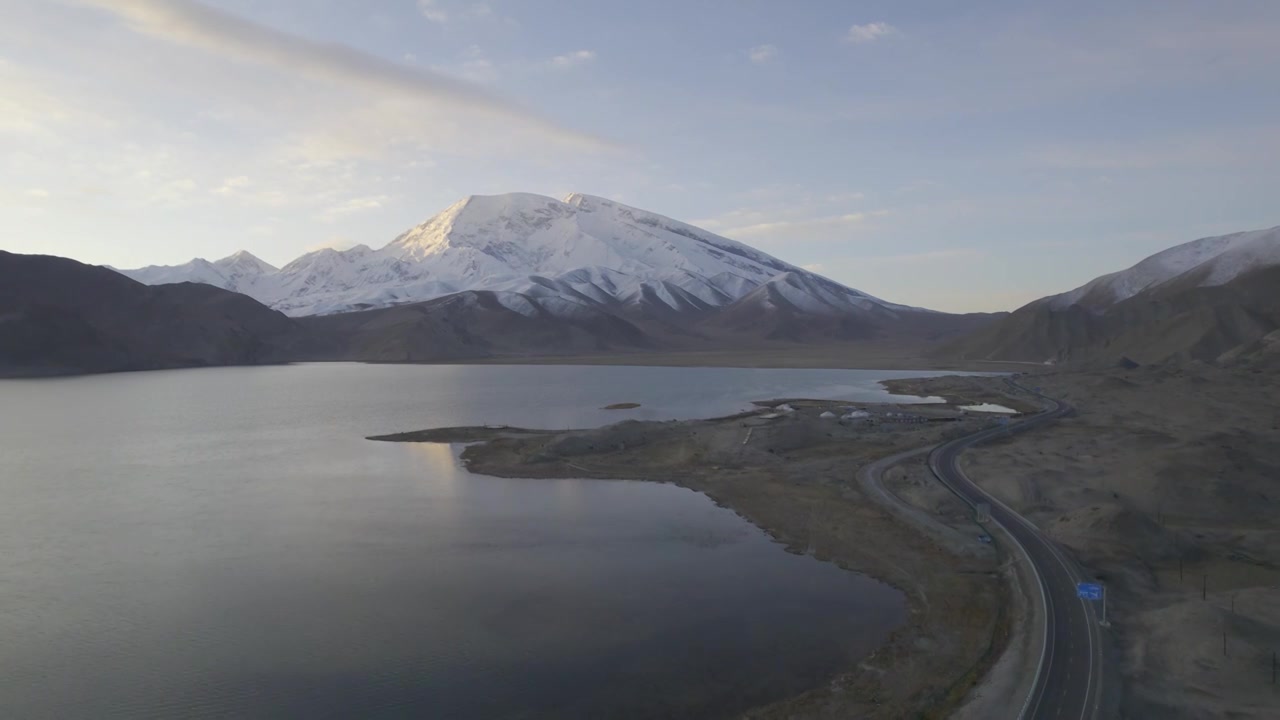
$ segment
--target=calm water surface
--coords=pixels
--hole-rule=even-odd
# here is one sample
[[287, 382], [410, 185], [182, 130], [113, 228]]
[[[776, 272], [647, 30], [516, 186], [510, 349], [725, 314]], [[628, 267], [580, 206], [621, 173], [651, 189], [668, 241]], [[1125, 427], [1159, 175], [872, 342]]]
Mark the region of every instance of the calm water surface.
[[[467, 474], [450, 446], [384, 444], [362, 440], [368, 434], [435, 426], [497, 422], [542, 427], [593, 426], [625, 418], [683, 418], [733, 412], [750, 400], [787, 395], [883, 399], [877, 379], [922, 375], [917, 372], [586, 367], [316, 365], [143, 373], [34, 381], [0, 381], [0, 718], [220, 717], [401, 718], [717, 717], [805, 689], [872, 648], [905, 616], [901, 596], [889, 587], [808, 557], [793, 556], [743, 520], [692, 491], [654, 483], [499, 479]], [[626, 414], [598, 409], [615, 401], [644, 403]]]

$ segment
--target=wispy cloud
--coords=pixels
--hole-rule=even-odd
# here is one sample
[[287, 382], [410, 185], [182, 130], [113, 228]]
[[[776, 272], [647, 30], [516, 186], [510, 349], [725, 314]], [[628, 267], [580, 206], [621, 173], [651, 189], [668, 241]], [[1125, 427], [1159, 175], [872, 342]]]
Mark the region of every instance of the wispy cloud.
[[82, 95], [74, 93], [58, 93], [55, 89], [56, 79], [52, 74], [34, 71], [0, 57], [0, 136], [8, 135], [24, 137], [28, 141], [53, 139], [64, 126], [73, 125], [83, 128], [90, 127], [97, 130], [110, 129], [116, 122], [115, 118], [126, 112], [126, 108], [113, 104], [108, 112], [92, 109], [83, 99]]
[[441, 0], [417, 0], [417, 9], [422, 16], [431, 23], [445, 24], [455, 20], [466, 18], [488, 18], [494, 15], [492, 8], [487, 2], [465, 2], [459, 3], [441, 2]]
[[848, 213], [837, 215], [771, 221], [736, 227], [730, 227], [718, 232], [730, 238], [766, 238], [781, 239], [788, 236], [801, 238], [819, 233], [826, 234], [836, 231], [853, 229], [865, 223], [868, 219], [885, 215], [886, 211], [880, 211]]
[[337, 205], [325, 209], [318, 217], [325, 222], [334, 222], [348, 215], [380, 209], [385, 205], [389, 198], [383, 194], [378, 196], [371, 196], [351, 198]]
[[845, 237], [872, 219], [887, 215], [889, 211], [881, 209], [861, 210], [866, 198], [861, 191], [839, 190], [816, 194], [805, 193], [801, 187], [775, 184], [749, 190], [738, 198], [741, 206], [715, 216], [694, 220], [694, 224], [725, 236], [755, 242], [801, 240], [821, 242]]
[[294, 75], [392, 100], [429, 104], [438, 114], [443, 109], [459, 113], [478, 114], [514, 123], [548, 137], [580, 146], [601, 148], [606, 144], [597, 138], [555, 124], [475, 84], [428, 70], [394, 63], [343, 45], [318, 42], [270, 28], [189, 0], [79, 0], [117, 15], [136, 31], [180, 45], [197, 48], [235, 62], [266, 66]]
[[146, 200], [147, 204], [158, 205], [166, 205], [181, 204], [199, 188], [197, 182], [191, 178], [182, 178], [172, 180], [159, 185]]
[[1108, 140], [1047, 143], [1029, 150], [1025, 156], [1031, 166], [1060, 170], [1081, 170], [1103, 172], [1260, 167], [1273, 167], [1280, 159], [1280, 125], [1269, 126], [1147, 136], [1122, 141]]
[[748, 56], [752, 63], [760, 65], [771, 63], [779, 57], [780, 53], [779, 49], [775, 45], [769, 44], [762, 44], [749, 49]]
[[213, 192], [220, 195], [229, 195], [235, 193], [251, 184], [250, 178], [244, 175], [227, 178], [219, 187], [214, 189]]
[[850, 27], [845, 36], [846, 42], [857, 44], [869, 43], [890, 35], [896, 34], [898, 30], [893, 26], [884, 22], [874, 22], [865, 24], [856, 24]]
[[[257, 206], [280, 206], [321, 201], [325, 198], [315, 196], [313, 187], [311, 195], [305, 192], [288, 192], [272, 183], [255, 183], [246, 174], [227, 178], [209, 192], [225, 200], [231, 200], [244, 205]], [[329, 191], [326, 195], [331, 195], [333, 191]]]
[[597, 59], [597, 53], [593, 50], [583, 49], [557, 56], [552, 58], [549, 63], [553, 67], [559, 69], [567, 69], [592, 63]]
[[449, 13], [435, 0], [417, 0], [417, 7], [421, 15], [430, 22], [437, 23], [446, 23], [449, 19]]
[[864, 265], [914, 265], [929, 264], [941, 262], [951, 262], [964, 259], [971, 259], [984, 255], [984, 251], [974, 248], [957, 248], [923, 252], [880, 256], [855, 257], [850, 261]]

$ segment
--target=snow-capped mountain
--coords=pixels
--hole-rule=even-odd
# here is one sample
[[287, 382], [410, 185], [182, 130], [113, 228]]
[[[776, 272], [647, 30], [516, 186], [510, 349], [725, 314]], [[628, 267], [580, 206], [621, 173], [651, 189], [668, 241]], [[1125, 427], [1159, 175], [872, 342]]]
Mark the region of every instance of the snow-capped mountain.
[[1196, 285], [1206, 287], [1223, 285], [1246, 272], [1280, 264], [1280, 227], [1199, 239], [1159, 252], [1124, 270], [1099, 277], [1074, 290], [1044, 299], [1053, 310], [1062, 310], [1075, 304], [1093, 311], [1099, 311], [1146, 290], [1191, 273], [1198, 275]]
[[805, 313], [828, 314], [875, 310], [921, 312], [871, 297], [739, 243], [675, 220], [598, 197], [574, 193], [561, 200], [533, 194], [470, 196], [376, 250], [363, 245], [347, 250], [322, 249], [302, 256], [278, 270], [244, 252], [213, 263], [198, 259], [179, 266], [125, 270], [124, 274], [149, 284], [189, 280], [242, 292], [291, 316], [318, 315], [385, 307], [428, 300], [464, 291], [489, 290], [507, 308], [527, 314], [534, 308], [564, 316], [589, 307], [643, 307], [659, 312], [699, 311], [728, 306], [763, 288]]
[[1073, 291], [1036, 300], [971, 335], [937, 350], [937, 355], [972, 359], [1115, 364], [1153, 363], [1181, 357], [1210, 362], [1234, 362], [1263, 351], [1273, 333], [1280, 333], [1280, 227], [1195, 240], [1157, 253], [1127, 269], [1096, 278]]
[[255, 290], [264, 277], [274, 276], [278, 269], [244, 250], [212, 263], [199, 257], [179, 266], [150, 266], [134, 270], [117, 271], [146, 284], [154, 285], [188, 281], [207, 284], [256, 297]]

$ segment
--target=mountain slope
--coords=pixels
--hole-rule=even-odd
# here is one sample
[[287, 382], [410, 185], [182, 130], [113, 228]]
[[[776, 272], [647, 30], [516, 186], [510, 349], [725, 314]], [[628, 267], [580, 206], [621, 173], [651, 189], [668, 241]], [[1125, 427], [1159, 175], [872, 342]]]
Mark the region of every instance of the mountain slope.
[[796, 303], [819, 313], [855, 313], [881, 308], [906, 311], [920, 311], [889, 303], [840, 285], [737, 242], [666, 217], [593, 196], [572, 193], [563, 201], [527, 193], [468, 197], [375, 250], [363, 245], [344, 251], [325, 249], [306, 254], [276, 271], [262, 263], [234, 276], [226, 267], [236, 256], [212, 263], [200, 260], [169, 268], [152, 267], [122, 272], [143, 282], [172, 281], [180, 278], [240, 291], [292, 316], [327, 314], [384, 307], [428, 300], [464, 291], [487, 290], [542, 297], [556, 295], [569, 302], [613, 309], [640, 306], [663, 312], [695, 313], [734, 303], [774, 279], [791, 274], [803, 279], [804, 289], [827, 288], [824, 292]]
[[1127, 270], [1103, 276], [1072, 291], [1037, 300], [965, 338], [940, 348], [935, 354], [948, 357], [1042, 362], [1111, 363], [1125, 357], [1143, 364], [1178, 357], [1220, 362], [1247, 352], [1280, 327], [1280, 227], [1271, 229], [1197, 240], [1153, 255]]
[[1099, 277], [1074, 290], [1045, 299], [1055, 311], [1075, 305], [1097, 312], [1148, 289], [1199, 268], [1210, 268], [1202, 280], [1204, 286], [1221, 285], [1250, 270], [1280, 263], [1280, 227], [1198, 239], [1155, 254], [1125, 270]]
[[501, 291], [466, 291], [420, 303], [358, 312], [301, 318], [296, 321], [314, 338], [322, 338], [315, 359], [342, 359], [367, 362], [433, 362], [505, 357], [591, 354], [652, 349], [656, 344], [644, 331], [620, 317], [583, 305], [570, 312], [557, 312], [558, 299], [543, 300]]
[[12, 254], [0, 250], [0, 375], [15, 375], [110, 371], [279, 362], [295, 351], [301, 339], [295, 322], [265, 307], [248, 297], [205, 284], [187, 283], [149, 287], [110, 270], [56, 257]]

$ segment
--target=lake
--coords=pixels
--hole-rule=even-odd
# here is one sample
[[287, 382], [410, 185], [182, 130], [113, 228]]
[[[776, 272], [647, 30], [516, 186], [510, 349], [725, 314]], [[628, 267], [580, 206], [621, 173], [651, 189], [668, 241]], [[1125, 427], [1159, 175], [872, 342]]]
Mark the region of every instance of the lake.
[[[502, 479], [471, 475], [459, 466], [454, 446], [366, 442], [365, 435], [438, 426], [495, 423], [541, 427], [586, 427], [621, 420], [702, 417], [735, 412], [754, 399], [811, 396], [883, 401], [878, 379], [927, 375], [923, 372], [538, 366], [305, 365], [172, 371], [0, 382], [0, 718], [224, 717], [635, 718], [726, 717], [750, 706], [800, 692], [868, 653], [906, 616], [901, 594], [879, 582], [785, 550], [755, 527], [699, 494], [673, 486], [640, 482]], [[635, 411], [601, 410], [616, 402], [641, 402]]]

